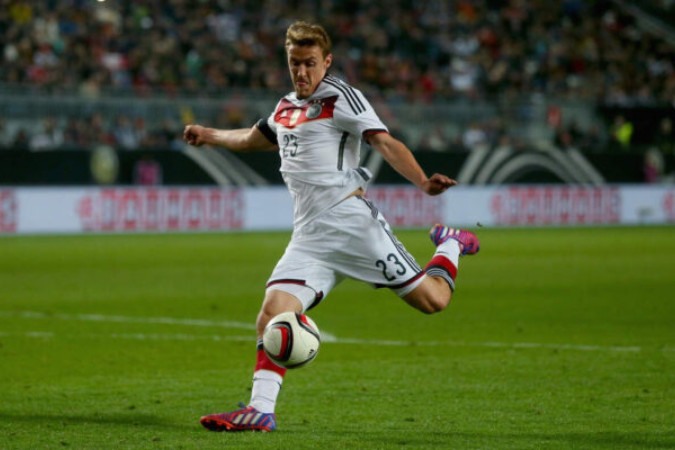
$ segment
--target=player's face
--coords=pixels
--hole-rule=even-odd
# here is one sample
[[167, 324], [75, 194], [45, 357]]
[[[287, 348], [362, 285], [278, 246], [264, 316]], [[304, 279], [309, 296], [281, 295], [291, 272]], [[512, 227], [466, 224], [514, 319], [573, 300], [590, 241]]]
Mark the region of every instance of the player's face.
[[324, 77], [332, 61], [332, 55], [330, 54], [324, 57], [320, 46], [302, 46], [292, 45], [287, 48], [288, 62], [292, 81], [298, 98], [303, 99], [312, 95], [321, 81]]

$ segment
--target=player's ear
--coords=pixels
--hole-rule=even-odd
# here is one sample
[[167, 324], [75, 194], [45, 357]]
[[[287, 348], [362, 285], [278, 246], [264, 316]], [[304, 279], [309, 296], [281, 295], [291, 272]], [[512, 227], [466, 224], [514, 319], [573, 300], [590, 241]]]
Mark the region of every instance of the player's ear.
[[332, 63], [333, 55], [329, 53], [326, 57], [325, 59], [326, 69], [330, 68], [330, 67]]

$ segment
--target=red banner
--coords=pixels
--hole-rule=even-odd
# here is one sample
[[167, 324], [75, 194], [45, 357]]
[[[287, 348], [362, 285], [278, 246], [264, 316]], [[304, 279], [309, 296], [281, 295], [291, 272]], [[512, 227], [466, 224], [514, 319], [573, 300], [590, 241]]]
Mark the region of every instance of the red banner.
[[18, 211], [18, 204], [14, 190], [0, 190], [0, 233], [14, 233], [17, 231]]
[[663, 208], [667, 222], [675, 222], [675, 191], [670, 191], [665, 194], [663, 202]]
[[244, 221], [244, 202], [241, 190], [174, 188], [176, 189], [134, 189], [112, 188], [98, 191], [82, 198], [79, 203], [77, 213], [85, 231], [160, 231], [222, 230], [241, 229]]
[[618, 188], [604, 187], [600, 188], [586, 187], [549, 186], [551, 187], [514, 187], [496, 192], [491, 201], [491, 209], [496, 225], [554, 225], [577, 224], [612, 224], [620, 222], [621, 197]]
[[429, 196], [417, 188], [407, 187], [386, 187], [376, 188], [370, 187], [367, 192], [367, 198], [374, 202], [375, 206], [381, 210], [387, 220], [392, 226], [411, 227], [426, 227], [442, 221], [442, 200], [441, 196]]

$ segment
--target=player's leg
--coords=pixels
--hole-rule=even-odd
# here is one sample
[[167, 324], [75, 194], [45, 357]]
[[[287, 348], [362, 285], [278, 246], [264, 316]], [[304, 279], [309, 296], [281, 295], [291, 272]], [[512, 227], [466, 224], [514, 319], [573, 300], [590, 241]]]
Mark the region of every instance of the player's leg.
[[352, 278], [367, 282], [377, 287], [388, 287], [409, 304], [420, 311], [431, 314], [442, 310], [449, 304], [455, 285], [460, 255], [469, 255], [478, 252], [479, 244], [477, 237], [473, 233], [436, 224], [430, 231], [431, 240], [437, 247], [434, 255], [427, 265], [422, 269], [394, 234], [386, 219], [373, 203], [361, 196], [355, 196], [346, 200], [320, 219], [334, 227], [342, 237], [342, 244], [331, 256], [331, 264], [334, 269]]
[[409, 293], [403, 295], [404, 300], [414, 307], [426, 313], [433, 313], [441, 311], [448, 306], [455, 288], [455, 281], [458, 272], [460, 256], [476, 254], [480, 248], [479, 240], [474, 234], [468, 231], [451, 228], [437, 224], [430, 231], [430, 238], [437, 247], [436, 252], [425, 268], [427, 277]]
[[[202, 417], [201, 424], [212, 431], [273, 431], [276, 427], [275, 406], [286, 371], [286, 369], [274, 364], [267, 356], [262, 347], [262, 337], [265, 327], [274, 316], [289, 311], [302, 312], [315, 306], [325, 297], [340, 279], [333, 271], [313, 261], [311, 253], [307, 249], [307, 244], [300, 239], [293, 238], [284, 255], [275, 268], [267, 284], [266, 294], [256, 321], [257, 340], [256, 363], [253, 376], [253, 385], [249, 404], [236, 411]], [[322, 240], [309, 244], [309, 250], [321, 252]]]
[[[270, 360], [263, 348], [262, 338], [265, 327], [273, 317], [284, 312], [302, 312], [304, 308], [303, 304], [297, 296], [283, 290], [284, 286], [279, 286], [280, 289], [268, 289], [256, 322], [257, 333], [256, 362], [254, 371], [251, 398], [249, 404], [258, 411], [268, 414], [274, 413], [277, 399], [287, 369], [279, 366]], [[296, 286], [287, 286], [294, 290]], [[309, 289], [302, 286], [298, 288]]]
[[441, 277], [427, 276], [409, 293], [402, 297], [408, 304], [418, 310], [427, 314], [431, 314], [442, 311], [449, 305], [453, 291], [445, 280]]
[[[273, 431], [276, 427], [276, 417], [274, 413], [277, 398], [282, 384], [286, 369], [274, 364], [267, 356], [262, 347], [262, 335], [265, 327], [271, 318], [281, 313], [289, 311], [301, 312], [303, 308], [302, 302], [294, 295], [279, 289], [267, 289], [266, 294], [256, 322], [257, 338], [256, 363], [253, 376], [253, 385], [249, 404], [235, 411], [204, 416], [200, 420], [201, 424], [206, 428], [212, 431]], [[294, 286], [290, 286], [288, 290], [299, 290]]]
[[[297, 312], [302, 312], [304, 308], [303, 304], [300, 300], [297, 295], [303, 295], [299, 292], [293, 293], [288, 292], [289, 289], [282, 286], [275, 288], [272, 286], [266, 291], [264, 300], [257, 317], [256, 325], [257, 337], [261, 339], [266, 326], [272, 318], [281, 313], [290, 311]], [[309, 290], [307, 294], [314, 298], [314, 291]], [[296, 290], [301, 291], [309, 288], [302, 286]]]

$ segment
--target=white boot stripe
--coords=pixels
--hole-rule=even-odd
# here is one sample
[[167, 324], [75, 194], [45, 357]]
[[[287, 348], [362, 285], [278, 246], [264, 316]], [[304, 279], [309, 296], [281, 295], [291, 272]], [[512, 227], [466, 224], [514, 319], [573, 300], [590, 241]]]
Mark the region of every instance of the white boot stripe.
[[232, 422], [233, 424], [237, 424], [238, 425], [240, 423], [244, 416], [240, 414], [239, 416], [238, 414]]
[[251, 422], [252, 425], [254, 425], [258, 422], [262, 415], [262, 413], [257, 413]]

